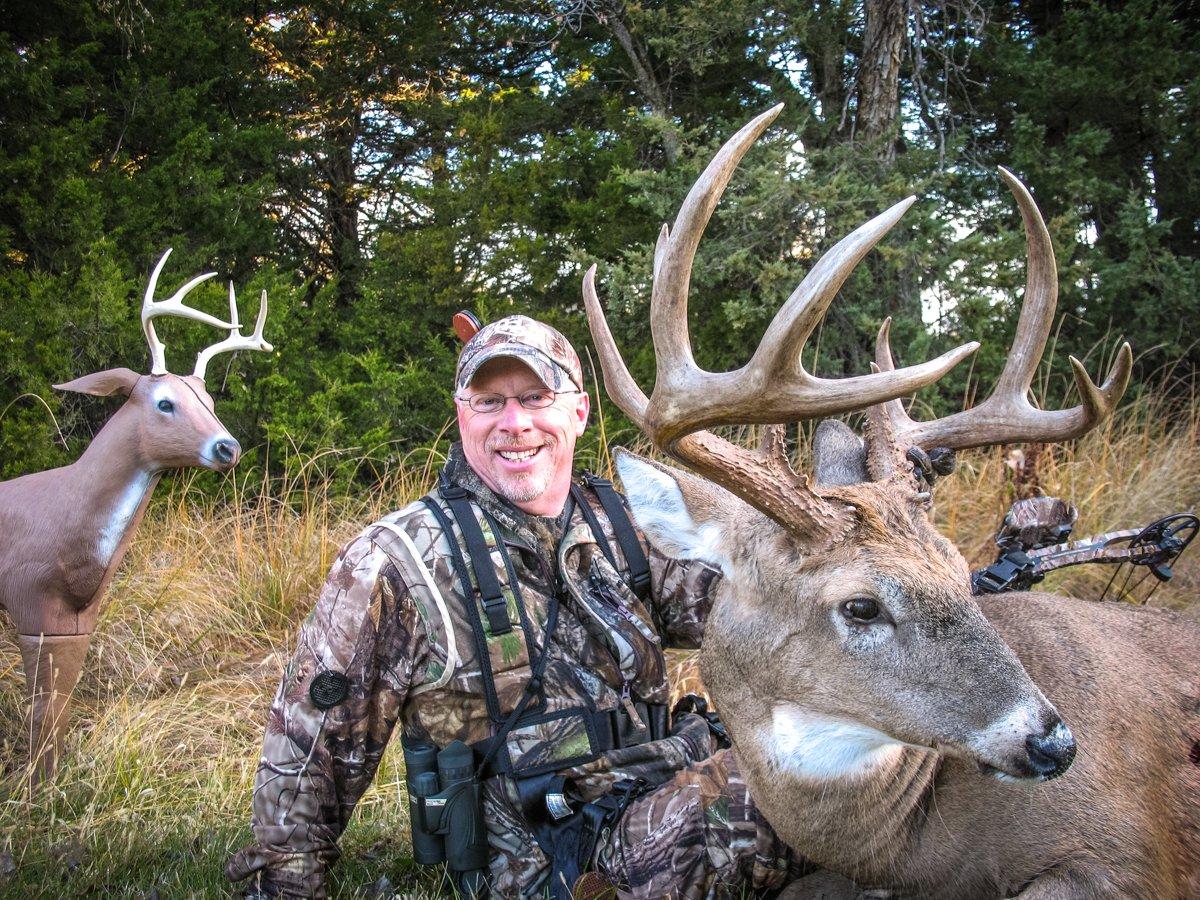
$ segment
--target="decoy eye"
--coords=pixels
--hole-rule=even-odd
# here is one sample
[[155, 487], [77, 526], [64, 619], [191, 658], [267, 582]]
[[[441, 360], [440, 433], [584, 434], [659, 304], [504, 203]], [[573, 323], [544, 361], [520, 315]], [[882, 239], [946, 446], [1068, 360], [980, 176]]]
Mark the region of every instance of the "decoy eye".
[[174, 409], [174, 405], [171, 400], [164, 398], [158, 401], [157, 408], [164, 413], [171, 413]]

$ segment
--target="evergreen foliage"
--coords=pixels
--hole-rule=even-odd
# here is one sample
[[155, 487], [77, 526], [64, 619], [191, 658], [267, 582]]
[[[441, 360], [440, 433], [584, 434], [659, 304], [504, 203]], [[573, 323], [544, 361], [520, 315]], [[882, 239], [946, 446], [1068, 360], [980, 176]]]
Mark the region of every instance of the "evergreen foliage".
[[[636, 377], [649, 388], [654, 372], [646, 317], [653, 241], [719, 143], [758, 111], [785, 101], [778, 123], [749, 154], [701, 245], [692, 282], [691, 327], [699, 361], [717, 369], [743, 364], [776, 310], [824, 249], [885, 207], [915, 192], [920, 200], [842, 290], [804, 362], [823, 376], [865, 372], [880, 319], [894, 315], [893, 344], [905, 364], [975, 336], [985, 341], [977, 359], [920, 399], [941, 410], [956, 408], [1001, 366], [1024, 282], [1024, 242], [1015, 208], [994, 171], [1002, 163], [1027, 181], [1048, 219], [1058, 252], [1062, 290], [1059, 347], [1046, 366], [1053, 398], [1070, 351], [1100, 375], [1119, 336], [1134, 342], [1139, 383], [1189, 385], [1200, 359], [1190, 326], [1200, 280], [1198, 152], [1200, 34], [1192, 5], [1131, 2], [752, 3], [747, 0], [515, 2], [251, 2], [247, 0], [52, 0], [7, 5], [0, 58], [0, 478], [73, 460], [112, 405], [54, 393], [50, 385], [105, 367], [146, 365], [137, 309], [150, 267], [168, 245], [176, 248], [160, 284], [166, 290], [210, 268], [221, 276], [191, 296], [208, 310], [222, 311], [225, 279], [234, 280], [247, 317], [266, 288], [275, 353], [222, 358], [209, 377], [221, 418], [247, 447], [352, 448], [387, 463], [444, 432], [456, 349], [449, 317], [463, 307], [487, 320], [518, 311], [549, 320], [586, 348], [580, 275], [594, 261], [615, 332]], [[186, 371], [196, 349], [219, 337], [192, 322], [164, 326], [174, 369]], [[374, 470], [343, 462], [365, 480]]]

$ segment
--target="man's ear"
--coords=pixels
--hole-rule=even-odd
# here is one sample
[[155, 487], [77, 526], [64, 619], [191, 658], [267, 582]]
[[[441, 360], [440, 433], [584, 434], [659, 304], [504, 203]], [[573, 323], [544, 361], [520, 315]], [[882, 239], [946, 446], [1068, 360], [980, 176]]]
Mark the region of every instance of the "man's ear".
[[141, 375], [127, 368], [122, 367], [89, 374], [65, 383], [53, 385], [54, 389], [83, 393], [95, 396], [110, 396], [114, 394], [128, 396]]
[[616, 466], [634, 518], [652, 544], [665, 555], [677, 558], [702, 560], [721, 570], [727, 576], [731, 573], [727, 541], [744, 503], [727, 491], [700, 478], [671, 467], [642, 458], [619, 447], [616, 451]]
[[585, 392], [581, 392], [577, 395], [574, 412], [576, 432], [576, 437], [580, 437], [586, 428], [590, 412], [590, 396]]

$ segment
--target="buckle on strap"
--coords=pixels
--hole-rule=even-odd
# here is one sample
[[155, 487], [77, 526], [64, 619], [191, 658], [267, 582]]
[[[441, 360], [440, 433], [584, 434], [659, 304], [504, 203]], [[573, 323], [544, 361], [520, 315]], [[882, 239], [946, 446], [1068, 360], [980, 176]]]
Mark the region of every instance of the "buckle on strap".
[[648, 783], [640, 777], [633, 779], [624, 779], [615, 783], [606, 794], [587, 804], [580, 810], [583, 821], [579, 847], [582, 855], [588, 860], [594, 853], [598, 842], [606, 841], [612, 826], [619, 820], [631, 803], [649, 789]]
[[636, 746], [665, 738], [669, 735], [670, 711], [666, 704], [654, 704], [638, 701], [634, 706], [638, 715], [642, 720], [641, 728], [636, 724], [623, 705], [596, 712], [593, 720], [599, 740], [598, 751], [602, 752]]
[[647, 791], [649, 786], [647, 781], [640, 777], [630, 779], [624, 779], [613, 784], [609, 792], [599, 799], [597, 804], [614, 797], [617, 801], [617, 805], [622, 812], [629, 804], [634, 799]]
[[633, 573], [632, 578], [634, 593], [640, 598], [647, 594], [651, 585], [651, 575], [649, 570]]
[[468, 499], [469, 495], [465, 489], [457, 484], [444, 479], [439, 479], [438, 490], [443, 499], [448, 500]]
[[502, 635], [512, 630], [512, 625], [508, 616], [506, 599], [502, 596], [482, 598], [482, 604], [489, 623], [491, 633], [497, 636]]

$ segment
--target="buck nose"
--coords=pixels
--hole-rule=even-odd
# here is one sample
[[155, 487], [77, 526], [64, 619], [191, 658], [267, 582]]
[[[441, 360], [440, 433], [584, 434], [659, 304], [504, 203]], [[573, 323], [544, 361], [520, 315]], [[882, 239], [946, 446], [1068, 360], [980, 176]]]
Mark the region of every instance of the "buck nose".
[[1030, 767], [1036, 775], [1046, 781], [1064, 774], [1071, 765], [1076, 754], [1077, 746], [1072, 734], [1062, 721], [1056, 719], [1054, 725], [1043, 735], [1031, 735], [1026, 738], [1026, 748]]
[[233, 465], [240, 455], [240, 444], [232, 438], [218, 440], [213, 447], [213, 456], [216, 461], [222, 465], [228, 467]]

